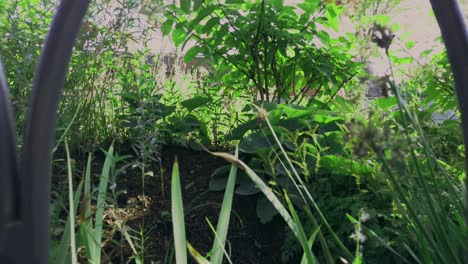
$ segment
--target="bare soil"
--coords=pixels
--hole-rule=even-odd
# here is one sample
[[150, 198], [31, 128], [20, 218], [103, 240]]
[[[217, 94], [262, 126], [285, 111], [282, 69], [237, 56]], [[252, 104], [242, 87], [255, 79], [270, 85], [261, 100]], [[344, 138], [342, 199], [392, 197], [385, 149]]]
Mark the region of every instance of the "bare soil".
[[[121, 207], [133, 208], [133, 211], [127, 209], [127, 220], [126, 225], [133, 230], [142, 230], [145, 238], [145, 263], [168, 263], [173, 253], [170, 192], [171, 174], [174, 157], [178, 157], [183, 193], [187, 239], [191, 245], [203, 255], [207, 254], [212, 246], [214, 234], [208, 224], [207, 218], [215, 228], [224, 192], [209, 192], [208, 185], [210, 176], [215, 169], [226, 164], [226, 161], [215, 157], [206, 152], [195, 151], [179, 147], [169, 146], [162, 149], [161, 156], [161, 166], [155, 165], [153, 177], [147, 177], [145, 184], [145, 196], [142, 196], [141, 179], [136, 170], [129, 171], [125, 177], [120, 176], [117, 186], [124, 186], [127, 193], [119, 198], [120, 204], [127, 204]], [[230, 254], [233, 263], [280, 263], [280, 249], [284, 235], [285, 224], [277, 215], [269, 224], [261, 224], [256, 215], [256, 197], [235, 195], [229, 229], [227, 250]], [[109, 243], [105, 250], [111, 258], [113, 263], [125, 263], [131, 255], [131, 248], [121, 239], [121, 243]], [[119, 235], [114, 234], [114, 239], [118, 239]], [[127, 153], [118, 152], [121, 156]]]

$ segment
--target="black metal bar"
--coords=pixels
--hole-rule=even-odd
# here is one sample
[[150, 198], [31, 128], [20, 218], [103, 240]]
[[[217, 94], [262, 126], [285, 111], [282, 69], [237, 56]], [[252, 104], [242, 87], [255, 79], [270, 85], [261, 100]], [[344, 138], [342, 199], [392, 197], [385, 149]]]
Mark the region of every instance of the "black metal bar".
[[91, 0], [62, 0], [58, 8], [45, 43], [37, 69], [31, 99], [29, 113], [26, 124], [24, 149], [21, 164], [21, 208], [21, 214], [24, 225], [24, 235], [23, 248], [18, 249], [28, 255], [27, 263], [37, 263], [44, 264], [48, 263], [49, 255], [49, 214], [50, 192], [52, 150], [55, 134], [58, 104], [64, 83], [75, 40], [80, 28], [82, 20]]
[[[468, 149], [467, 145], [468, 141], [468, 58], [468, 36], [464, 19], [457, 0], [430, 0], [434, 13], [439, 25], [446, 48], [449, 61], [451, 65], [455, 83], [458, 102], [461, 113], [463, 133], [465, 148], [465, 164], [468, 171]], [[468, 196], [465, 188], [465, 204], [464, 216], [465, 224], [468, 225]], [[465, 187], [468, 188], [468, 176], [465, 179]]]
[[19, 194], [19, 186], [17, 182], [18, 178], [17, 157], [16, 150], [15, 127], [13, 119], [12, 110], [7, 80], [1, 62], [0, 63], [0, 119], [3, 123], [0, 129], [0, 250], [5, 247], [7, 241], [5, 238], [1, 238], [5, 234], [8, 224], [19, 216], [15, 210], [18, 206], [17, 199], [13, 196]]

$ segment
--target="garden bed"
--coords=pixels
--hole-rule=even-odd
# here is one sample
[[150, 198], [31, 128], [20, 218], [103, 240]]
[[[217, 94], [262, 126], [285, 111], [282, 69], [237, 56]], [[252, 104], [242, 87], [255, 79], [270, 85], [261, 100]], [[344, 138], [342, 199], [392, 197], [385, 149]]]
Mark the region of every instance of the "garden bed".
[[[143, 213], [139, 217], [130, 219], [126, 225], [135, 230], [142, 230], [146, 239], [145, 252], [146, 259], [161, 263], [165, 263], [170, 254], [173, 244], [172, 237], [170, 188], [171, 170], [175, 155], [178, 156], [184, 202], [187, 239], [200, 253], [208, 253], [213, 243], [213, 233], [206, 220], [207, 218], [215, 226], [222, 202], [223, 192], [213, 192], [208, 190], [208, 183], [211, 175], [216, 168], [227, 163], [223, 160], [215, 157], [206, 152], [194, 151], [179, 147], [167, 146], [162, 150], [162, 176], [155, 173], [154, 177], [147, 177], [145, 185], [146, 197], [142, 197], [141, 183], [138, 171], [120, 176], [118, 186], [125, 187], [127, 194], [117, 200], [127, 203], [128, 209], [138, 207]], [[275, 217], [270, 223], [262, 224], [257, 219], [255, 197], [235, 195], [233, 205], [233, 210], [228, 236], [230, 255], [233, 263], [276, 263], [279, 259], [285, 225], [281, 218]], [[127, 259], [132, 254], [129, 245], [126, 250], [120, 246], [116, 249], [114, 244], [109, 244], [106, 249], [107, 252], [116, 252], [113, 262]], [[134, 208], [129, 214], [137, 215]], [[128, 256], [122, 256], [123, 252], [127, 252]]]

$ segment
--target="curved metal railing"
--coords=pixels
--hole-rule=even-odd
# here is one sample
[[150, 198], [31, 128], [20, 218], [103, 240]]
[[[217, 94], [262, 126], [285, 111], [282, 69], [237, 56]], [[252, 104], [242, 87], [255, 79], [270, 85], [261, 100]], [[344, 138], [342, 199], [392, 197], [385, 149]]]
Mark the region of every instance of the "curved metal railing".
[[[0, 263], [32, 263], [45, 264], [49, 262], [49, 211], [52, 145], [54, 140], [58, 105], [73, 47], [82, 20], [91, 0], [63, 0], [59, 6], [47, 37], [37, 69], [30, 104], [30, 110], [26, 125], [24, 150], [22, 154], [20, 170], [18, 166], [14, 123], [6, 78], [0, 63]], [[430, 0], [440, 27], [454, 75], [463, 124], [464, 142], [468, 142], [468, 72], [468, 37], [463, 18], [456, 0]], [[465, 207], [465, 220], [468, 224], [468, 207]], [[465, 156], [468, 162], [468, 148], [465, 148]]]
[[16, 143], [14, 133], [14, 124], [6, 79], [2, 69], [0, 75], [0, 196], [0, 263], [36, 263], [45, 264], [49, 262], [49, 214], [52, 148], [55, 137], [55, 132], [58, 104], [64, 83], [75, 40], [80, 28], [81, 22], [86, 13], [90, 0], [62, 0], [58, 8], [45, 43], [36, 72], [30, 103], [29, 114], [27, 120], [21, 164], [21, 170], [17, 166]]
[[[459, 107], [461, 113], [463, 136], [465, 147], [465, 164], [468, 172], [468, 149], [467, 145], [468, 141], [468, 59], [468, 36], [464, 19], [457, 0], [430, 0], [433, 9], [442, 34], [443, 39], [445, 44], [449, 61], [450, 62], [454, 78]], [[468, 186], [468, 177], [465, 177], [465, 204], [464, 217], [465, 223], [468, 227], [468, 193], [466, 193]], [[468, 262], [468, 251], [465, 254]]]

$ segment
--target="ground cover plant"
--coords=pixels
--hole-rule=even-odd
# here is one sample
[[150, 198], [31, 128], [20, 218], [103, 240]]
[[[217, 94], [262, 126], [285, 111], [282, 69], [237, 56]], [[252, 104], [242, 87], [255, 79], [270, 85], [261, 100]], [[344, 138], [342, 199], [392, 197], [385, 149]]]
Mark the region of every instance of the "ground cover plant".
[[[306, 0], [295, 5], [282, 1], [223, 1], [185, 0], [170, 4], [157, 1], [93, 1], [75, 47], [60, 106], [56, 144], [54, 148], [53, 185], [51, 201], [51, 262], [56, 263], [258, 263], [464, 263], [468, 242], [468, 230], [464, 221], [464, 149], [452, 75], [445, 50], [427, 50], [416, 56], [402, 56], [394, 52], [393, 35], [375, 34], [378, 28], [393, 29], [387, 14], [401, 3], [396, 0], [379, 1], [371, 0], [337, 1]], [[24, 117], [35, 65], [57, 2], [53, 0], [17, 0], [0, 2], [0, 58], [5, 66], [17, 122], [16, 134], [22, 135]], [[376, 78], [366, 71], [366, 59], [378, 51], [384, 52], [383, 60], [390, 70], [379, 98], [365, 97], [368, 83]], [[152, 36], [158, 32], [176, 46], [176, 52], [168, 54], [154, 49]], [[339, 34], [340, 19], [348, 15], [355, 24], [355, 33]], [[397, 82], [397, 74], [404, 74], [407, 78]], [[407, 50], [414, 44], [406, 43]]]

